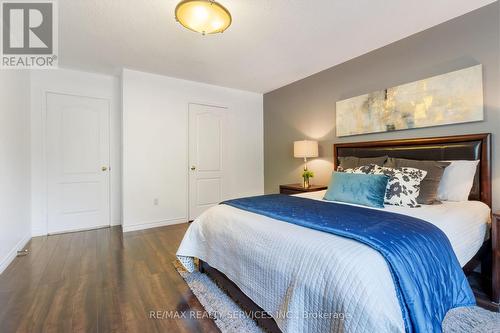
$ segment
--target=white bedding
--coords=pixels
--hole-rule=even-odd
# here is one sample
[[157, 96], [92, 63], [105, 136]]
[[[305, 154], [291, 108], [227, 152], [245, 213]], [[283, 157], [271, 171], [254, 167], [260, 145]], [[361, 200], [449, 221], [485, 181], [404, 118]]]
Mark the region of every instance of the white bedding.
[[[283, 332], [404, 332], [403, 320], [391, 276], [384, 258], [376, 251], [365, 245], [349, 239], [283, 222], [225, 205], [218, 205], [205, 212], [190, 225], [178, 250], [177, 254], [188, 270], [193, 270], [192, 257], [200, 258], [228, 276], [242, 291], [267, 312], [272, 315]], [[385, 210], [417, 217], [434, 224], [446, 233], [462, 266], [470, 260], [479, 249], [487, 234], [490, 212], [489, 207], [481, 202], [470, 201], [466, 202], [446, 202], [441, 205], [424, 206], [417, 208], [386, 206]], [[298, 195], [320, 200], [324, 195], [324, 191]]]

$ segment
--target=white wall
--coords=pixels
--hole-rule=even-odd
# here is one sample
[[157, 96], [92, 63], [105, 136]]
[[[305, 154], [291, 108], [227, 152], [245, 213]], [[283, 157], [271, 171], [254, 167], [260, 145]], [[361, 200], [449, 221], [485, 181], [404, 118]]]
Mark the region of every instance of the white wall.
[[45, 152], [45, 121], [46, 117], [45, 102], [46, 92], [54, 92], [108, 99], [110, 103], [110, 136], [111, 154], [110, 158], [111, 174], [111, 225], [121, 224], [121, 112], [120, 81], [118, 77], [64, 69], [56, 70], [45, 70], [33, 71], [31, 77], [31, 150], [32, 204], [32, 231], [34, 236], [47, 234], [47, 188]]
[[31, 236], [30, 219], [30, 175], [29, 171], [30, 157], [30, 136], [29, 132], [30, 126], [29, 101], [30, 95], [29, 71], [7, 70], [2, 70], [0, 74], [0, 273], [6, 268], [15, 257], [17, 253], [29, 240]]
[[[124, 69], [122, 77], [123, 135], [123, 230], [128, 231], [176, 223], [186, 222], [188, 217], [188, 103], [197, 103], [228, 107], [228, 131], [227, 135], [228, 149], [227, 158], [224, 162], [229, 171], [224, 199], [240, 196], [263, 194], [263, 114], [262, 95], [253, 93]], [[159, 199], [159, 205], [153, 205], [154, 197]]]

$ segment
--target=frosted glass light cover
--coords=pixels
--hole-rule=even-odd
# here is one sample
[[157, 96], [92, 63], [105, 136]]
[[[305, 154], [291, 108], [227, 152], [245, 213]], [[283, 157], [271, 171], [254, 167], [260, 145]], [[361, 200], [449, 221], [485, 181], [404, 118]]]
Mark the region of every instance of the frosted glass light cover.
[[176, 19], [181, 25], [190, 30], [204, 34], [211, 34], [220, 33], [224, 31], [231, 25], [232, 19], [228, 10], [217, 2], [208, 0], [185, 0], [178, 4], [175, 10], [175, 15]]

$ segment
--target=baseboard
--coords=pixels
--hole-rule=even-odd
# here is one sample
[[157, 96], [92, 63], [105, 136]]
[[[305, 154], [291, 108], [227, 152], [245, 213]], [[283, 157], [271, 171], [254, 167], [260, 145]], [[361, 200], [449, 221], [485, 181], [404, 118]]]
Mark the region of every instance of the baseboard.
[[110, 225], [113, 226], [115, 226], [122, 225], [122, 221], [120, 220], [112, 220]]
[[31, 232], [32, 237], [45, 236], [47, 235], [47, 230], [45, 229], [32, 229], [32, 234]]
[[[32, 237], [45, 236], [49, 235], [49, 234], [46, 229], [37, 228], [33, 228], [32, 231]], [[118, 226], [122, 224], [121, 220], [112, 220], [110, 224], [111, 225], [106, 225], [98, 227], [97, 228], [100, 228], [110, 226]], [[63, 233], [81, 231], [91, 230], [96, 228], [83, 228], [85, 229], [73, 230], [64, 231], [53, 233], [49, 233], [52, 234]]]
[[108, 228], [111, 226], [109, 225], [100, 225], [102, 226], [97, 226], [89, 228], [82, 228], [69, 230], [65, 230], [50, 232], [47, 234], [48, 236], [65, 234], [81, 232], [90, 231]]
[[31, 233], [29, 233], [22, 238], [9, 252], [6, 256], [6, 257], [1, 260], [0, 261], [0, 274], [2, 274], [5, 269], [9, 266], [16, 257], [17, 255], [17, 251], [23, 249], [30, 240], [31, 238]]
[[122, 228], [123, 232], [128, 232], [159, 227], [177, 224], [183, 223], [187, 223], [187, 218], [184, 218], [180, 219], [175, 219], [163, 220], [148, 222], [140, 223], [129, 225], [124, 225], [123, 223]]

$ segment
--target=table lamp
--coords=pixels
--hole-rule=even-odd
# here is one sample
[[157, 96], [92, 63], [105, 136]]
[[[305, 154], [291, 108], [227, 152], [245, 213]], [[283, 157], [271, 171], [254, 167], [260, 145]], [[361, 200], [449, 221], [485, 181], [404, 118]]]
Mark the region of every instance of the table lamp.
[[309, 180], [310, 176], [306, 172], [308, 171], [307, 166], [307, 158], [318, 157], [318, 142], [309, 140], [303, 140], [299, 141], [294, 141], [294, 158], [304, 158], [304, 172], [303, 176], [304, 180], [303, 184], [304, 188], [309, 188]]

